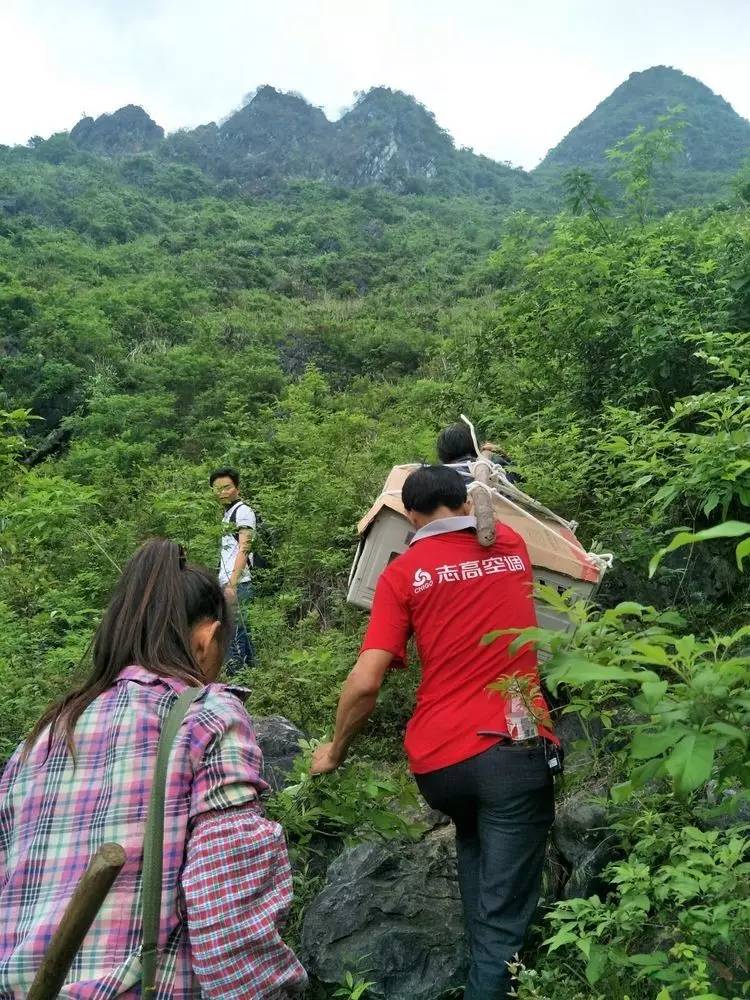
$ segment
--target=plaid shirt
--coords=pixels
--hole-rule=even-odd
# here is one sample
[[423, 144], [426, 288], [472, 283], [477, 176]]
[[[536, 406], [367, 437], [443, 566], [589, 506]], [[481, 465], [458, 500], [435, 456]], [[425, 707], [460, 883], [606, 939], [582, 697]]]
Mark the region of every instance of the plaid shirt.
[[[99, 846], [107, 841], [122, 844], [128, 858], [73, 963], [61, 996], [71, 1000], [103, 1000], [140, 997], [141, 896], [144, 829], [161, 725], [177, 695], [187, 686], [180, 680], [159, 677], [135, 665], [122, 670], [115, 684], [88, 706], [75, 725], [76, 766], [60, 737], [48, 748], [48, 732], [44, 732], [23, 764], [18, 748], [0, 779], [0, 1000], [25, 997], [75, 885]], [[305, 973], [277, 932], [291, 902], [291, 874], [281, 827], [263, 818], [257, 795], [267, 787], [260, 776], [262, 760], [240, 690], [210, 683], [191, 707], [175, 741], [168, 774], [164, 834], [164, 869], [156, 1000], [195, 998], [275, 998], [305, 986]]]

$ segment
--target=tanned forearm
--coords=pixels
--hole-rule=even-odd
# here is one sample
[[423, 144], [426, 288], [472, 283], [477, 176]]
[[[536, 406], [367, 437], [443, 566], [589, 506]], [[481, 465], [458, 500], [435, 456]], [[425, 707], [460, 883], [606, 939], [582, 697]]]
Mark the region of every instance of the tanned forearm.
[[343, 763], [350, 745], [356, 734], [363, 729], [374, 709], [383, 680], [393, 657], [391, 652], [372, 648], [363, 652], [343, 685], [338, 705], [333, 742], [320, 744], [314, 751], [311, 763], [311, 774], [324, 774], [335, 770]]
[[379, 688], [373, 689], [363, 683], [352, 670], [342, 689], [337, 711], [334, 736], [332, 743], [332, 755], [343, 761], [354, 738], [365, 726], [376, 706]]
[[246, 529], [240, 532], [239, 539], [239, 547], [228, 586], [233, 589], [236, 589], [237, 584], [248, 564], [247, 558], [252, 546], [252, 530]]

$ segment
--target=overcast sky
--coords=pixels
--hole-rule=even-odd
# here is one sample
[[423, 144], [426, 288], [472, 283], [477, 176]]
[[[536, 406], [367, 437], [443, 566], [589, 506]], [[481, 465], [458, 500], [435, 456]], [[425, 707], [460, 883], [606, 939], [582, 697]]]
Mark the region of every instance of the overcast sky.
[[461, 146], [530, 168], [631, 72], [662, 63], [696, 76], [750, 119], [750, 0], [259, 0], [0, 0], [0, 143], [23, 143], [30, 137], [70, 129], [84, 113], [95, 116], [129, 103], [141, 104], [166, 131], [221, 119], [242, 103], [243, 96], [263, 83], [300, 92], [334, 119], [353, 101], [355, 91], [381, 84], [409, 92], [427, 106]]

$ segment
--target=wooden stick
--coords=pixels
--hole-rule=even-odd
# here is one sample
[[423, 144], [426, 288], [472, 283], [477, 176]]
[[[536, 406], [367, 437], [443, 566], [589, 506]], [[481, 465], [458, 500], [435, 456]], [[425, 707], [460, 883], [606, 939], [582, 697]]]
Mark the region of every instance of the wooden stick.
[[[495, 521], [492, 497], [488, 489], [480, 488], [473, 490], [471, 495], [477, 522], [477, 536], [480, 543], [483, 547], [490, 547], [495, 542]], [[478, 483], [489, 484], [490, 476], [490, 470], [486, 464], [482, 463], [476, 468], [475, 479]], [[482, 450], [481, 457], [489, 459], [491, 454], [490, 450]]]
[[74, 958], [116, 878], [126, 861], [125, 851], [119, 844], [107, 843], [99, 848], [78, 883], [47, 949], [27, 996], [27, 1000], [51, 1000], [58, 997]]

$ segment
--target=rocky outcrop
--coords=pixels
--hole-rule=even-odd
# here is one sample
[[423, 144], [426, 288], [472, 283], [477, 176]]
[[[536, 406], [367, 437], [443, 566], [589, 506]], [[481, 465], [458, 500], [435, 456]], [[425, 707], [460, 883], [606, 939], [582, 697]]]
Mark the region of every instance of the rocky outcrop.
[[568, 876], [563, 881], [561, 896], [566, 899], [578, 897], [587, 898], [592, 895], [597, 894], [603, 897], [608, 889], [608, 884], [602, 875], [604, 868], [615, 858], [616, 836], [610, 828], [610, 820], [605, 806], [594, 800], [590, 789], [582, 789], [559, 804], [552, 836], [553, 845], [568, 870]]
[[403, 188], [412, 180], [433, 181], [440, 166], [446, 167], [457, 154], [450, 136], [438, 126], [432, 114], [414, 99], [400, 92], [381, 87], [373, 89], [361, 97], [352, 109], [340, 119], [336, 127], [339, 155], [333, 169], [341, 182], [355, 186], [364, 184], [383, 183]]
[[130, 106], [96, 119], [85, 117], [71, 130], [70, 139], [81, 149], [107, 156], [129, 155], [153, 150], [166, 159], [197, 166], [218, 181], [236, 180], [246, 189], [264, 193], [277, 190], [290, 180], [307, 179], [353, 188], [377, 184], [398, 192], [482, 193], [506, 202], [514, 189], [531, 184], [529, 175], [465, 150], [457, 150], [449, 134], [437, 124], [433, 115], [410, 95], [379, 86], [360, 96], [352, 108], [336, 122], [329, 121], [323, 112], [296, 93], [284, 93], [270, 86], [262, 86], [237, 110], [220, 124], [210, 123], [191, 130], [180, 130], [167, 137], [141, 108]]
[[282, 788], [294, 764], [295, 759], [301, 753], [301, 742], [305, 735], [290, 721], [280, 716], [253, 718], [253, 723], [258, 744], [263, 754], [264, 765], [263, 777], [275, 792]]
[[137, 154], [156, 148], [164, 138], [164, 131], [141, 107], [129, 105], [109, 114], [103, 114], [96, 119], [85, 117], [78, 122], [70, 132], [70, 139], [81, 149], [104, 156], [117, 156]]
[[303, 927], [302, 944], [303, 959], [312, 975], [327, 983], [341, 982], [348, 970], [374, 982], [369, 994], [384, 1000], [431, 1000], [465, 983], [467, 960], [462, 914], [455, 867], [455, 843], [452, 827], [440, 827], [416, 844], [398, 844], [391, 842], [366, 843], [344, 851], [329, 867], [327, 885], [307, 908]]
[[216, 151], [223, 172], [259, 180], [288, 176], [323, 178], [326, 172], [326, 160], [334, 129], [321, 110], [309, 104], [301, 96], [283, 93], [270, 86], [262, 86], [248, 103], [229, 117], [218, 129]]
[[[419, 842], [386, 841], [366, 842], [343, 850], [340, 842], [322, 838], [316, 872], [323, 872], [328, 861], [325, 886], [306, 908], [302, 936], [302, 956], [311, 975], [324, 983], [340, 983], [348, 972], [373, 982], [369, 995], [386, 1000], [436, 1000], [464, 983], [467, 970], [467, 954], [456, 868], [454, 829], [447, 817], [422, 804], [403, 818], [428, 831]], [[593, 799], [594, 791], [605, 792], [604, 788], [582, 788], [562, 801], [558, 809], [545, 871], [544, 901], [551, 904], [555, 899], [606, 893], [608, 886], [601, 872], [615, 856], [615, 843], [606, 806]], [[292, 723], [279, 715], [253, 720], [257, 738], [264, 756], [264, 777], [275, 791], [285, 786], [305, 735]], [[584, 741], [584, 731], [576, 714], [565, 716], [557, 728], [567, 745]], [[581, 763], [585, 768], [587, 757], [584, 747]]]

